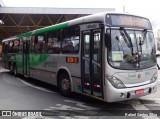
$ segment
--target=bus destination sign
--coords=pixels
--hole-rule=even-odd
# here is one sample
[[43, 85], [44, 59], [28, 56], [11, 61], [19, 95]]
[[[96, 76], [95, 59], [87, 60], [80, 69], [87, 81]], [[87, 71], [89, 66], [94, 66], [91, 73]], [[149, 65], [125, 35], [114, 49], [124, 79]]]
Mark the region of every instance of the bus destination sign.
[[129, 15], [125, 15], [121, 14], [123, 15], [111, 15], [107, 16], [107, 22], [108, 20], [109, 19], [111, 26], [118, 26], [131, 27], [135, 27], [145, 29], [152, 29], [151, 25], [148, 19], [141, 17]]

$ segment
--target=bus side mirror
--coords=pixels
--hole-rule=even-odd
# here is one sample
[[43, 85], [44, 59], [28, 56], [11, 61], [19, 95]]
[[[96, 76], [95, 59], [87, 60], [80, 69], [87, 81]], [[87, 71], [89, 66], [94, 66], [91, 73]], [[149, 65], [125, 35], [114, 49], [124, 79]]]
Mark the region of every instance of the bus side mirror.
[[106, 25], [109, 27], [106, 29], [105, 38], [105, 44], [107, 48], [110, 48], [111, 46], [111, 29], [110, 25]]
[[160, 57], [160, 54], [156, 54], [156, 57]]
[[111, 37], [110, 33], [106, 33], [105, 36], [105, 44], [107, 48], [110, 48], [111, 46]]

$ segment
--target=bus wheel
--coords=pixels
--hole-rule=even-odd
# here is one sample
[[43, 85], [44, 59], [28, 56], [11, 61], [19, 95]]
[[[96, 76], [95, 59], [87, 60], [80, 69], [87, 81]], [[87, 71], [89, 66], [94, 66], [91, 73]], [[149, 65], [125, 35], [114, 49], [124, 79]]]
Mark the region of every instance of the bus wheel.
[[62, 73], [61, 75], [60, 73], [59, 80], [59, 89], [62, 95], [66, 96], [70, 96], [71, 94], [71, 84], [69, 78], [69, 77], [66, 73]]
[[13, 67], [13, 73], [16, 77], [17, 73], [17, 68], [15, 64]]

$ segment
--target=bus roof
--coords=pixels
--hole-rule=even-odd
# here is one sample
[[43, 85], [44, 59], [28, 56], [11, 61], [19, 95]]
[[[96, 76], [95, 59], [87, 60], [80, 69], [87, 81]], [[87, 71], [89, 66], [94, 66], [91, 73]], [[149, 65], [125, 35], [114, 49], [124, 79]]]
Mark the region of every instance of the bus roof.
[[[105, 20], [105, 16], [108, 14], [116, 14], [127, 15], [131, 15], [131, 14], [120, 13], [116, 13], [102, 12], [103, 13], [99, 13], [95, 14], [82, 17], [68, 21], [57, 24], [50, 26], [38, 29], [31, 31], [18, 35], [16, 35], [16, 36], [5, 39], [1, 42], [4, 42], [10, 40], [17, 39], [30, 36], [33, 35], [34, 35], [46, 32], [51, 30], [55, 30], [67, 27], [67, 26], [71, 26], [73, 25], [86, 23], [98, 21], [100, 22], [104, 22]], [[132, 15], [134, 16], [140, 17], [142, 16]], [[144, 18], [143, 16], [142, 18]]]

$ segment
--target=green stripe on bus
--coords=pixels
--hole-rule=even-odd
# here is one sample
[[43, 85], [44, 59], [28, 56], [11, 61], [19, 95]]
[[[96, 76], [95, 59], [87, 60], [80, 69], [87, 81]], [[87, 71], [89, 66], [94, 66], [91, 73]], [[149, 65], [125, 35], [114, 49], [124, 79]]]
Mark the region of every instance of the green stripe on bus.
[[31, 67], [35, 67], [43, 63], [44, 63], [44, 62], [49, 56], [49, 54], [30, 54], [30, 64], [29, 62], [30, 66]]
[[26, 37], [31, 35], [32, 33], [32, 31], [25, 33], [15, 36], [18, 38]]
[[48, 31], [60, 29], [65, 27], [69, 25], [68, 24], [66, 21], [65, 23], [63, 23], [51, 26], [43, 28], [36, 30], [35, 30], [33, 34], [35, 35], [36, 34], [43, 33]]
[[24, 37], [28, 37], [32, 35], [35, 35], [41, 33], [48, 32], [48, 31], [60, 29], [68, 26], [68, 23], [66, 22], [59, 24], [47, 27], [46, 27], [39, 29], [38, 29], [34, 31], [32, 31], [15, 36], [18, 38], [22, 38], [23, 40], [27, 40], [25, 39], [29, 40], [27, 38], [23, 38]]
[[[49, 54], [29, 54], [29, 60], [27, 57], [27, 62], [28, 62], [30, 67], [34, 67], [33, 68], [45, 62], [46, 60], [49, 56]], [[22, 54], [14, 54], [14, 56], [16, 60], [16, 64], [18, 68], [23, 68], [23, 58]], [[7, 56], [6, 54], [6, 57], [8, 60], [10, 55]]]

